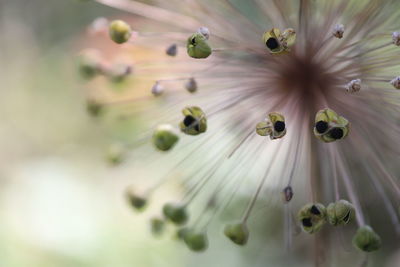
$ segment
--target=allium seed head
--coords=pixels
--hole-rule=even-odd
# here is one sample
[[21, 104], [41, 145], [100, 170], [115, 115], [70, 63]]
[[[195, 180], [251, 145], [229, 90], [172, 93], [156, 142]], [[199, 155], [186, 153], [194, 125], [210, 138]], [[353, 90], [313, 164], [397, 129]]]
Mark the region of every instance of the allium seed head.
[[[318, 1], [304, 0], [255, 0], [243, 1], [227, 0], [153, 1], [147, 5], [143, 1], [121, 0], [96, 0], [97, 2], [133, 13], [138, 36], [134, 42], [129, 42], [130, 26], [123, 22], [111, 23], [110, 36], [117, 43], [128, 42], [119, 53], [144, 58], [135, 65], [134, 77], [142, 81], [147, 90], [144, 97], [125, 98], [120, 95], [121, 106], [134, 103], [135, 115], [147, 122], [140, 125], [142, 130], [137, 139], [153, 142], [159, 150], [170, 150], [179, 138], [179, 145], [168, 153], [153, 150], [141, 159], [150, 175], [162, 175], [149, 192], [156, 195], [159, 187], [176, 179], [175, 172], [181, 173], [183, 197], [175, 196], [179, 204], [164, 204], [163, 213], [167, 220], [178, 225], [189, 225], [179, 233], [189, 248], [196, 251], [203, 251], [209, 243], [204, 230], [229, 208], [233, 223], [227, 224], [223, 233], [236, 244], [245, 245], [252, 230], [250, 222], [257, 203], [279, 203], [283, 210], [286, 247], [299, 241], [293, 237], [297, 224], [307, 233], [317, 233], [315, 244], [340, 251], [343, 246], [337, 244], [351, 241], [327, 234], [336, 226], [354, 234], [353, 245], [365, 252], [377, 250], [382, 245], [378, 232], [387, 231], [389, 236], [400, 236], [400, 222], [396, 210], [400, 202], [399, 160], [400, 150], [400, 92], [400, 77], [395, 78], [400, 70], [400, 32], [393, 32], [393, 27], [400, 19], [400, 2], [396, 0], [373, 0], [369, 1], [347, 0]], [[165, 124], [181, 128], [179, 133], [157, 128], [155, 135], [150, 129]], [[239, 193], [247, 198], [245, 207], [231, 203]], [[96, 64], [88, 63], [86, 71], [94, 79]], [[126, 47], [139, 49], [144, 47], [146, 52], [133, 54]], [[356, 232], [349, 225], [353, 218], [360, 229]], [[132, 87], [132, 95], [139, 94], [140, 86], [136, 84]], [[186, 47], [187, 53], [175, 53], [178, 47]], [[101, 106], [90, 107], [93, 114], [98, 114]], [[134, 197], [134, 207], [146, 202]], [[111, 107], [114, 101], [95, 104]], [[159, 161], [170, 167], [160, 170]], [[265, 215], [269, 218], [281, 217], [274, 214]], [[197, 81], [202, 87], [197, 91]], [[376, 232], [366, 225], [373, 225]], [[203, 207], [202, 211], [191, 208]], [[292, 200], [294, 190], [297, 196]]]

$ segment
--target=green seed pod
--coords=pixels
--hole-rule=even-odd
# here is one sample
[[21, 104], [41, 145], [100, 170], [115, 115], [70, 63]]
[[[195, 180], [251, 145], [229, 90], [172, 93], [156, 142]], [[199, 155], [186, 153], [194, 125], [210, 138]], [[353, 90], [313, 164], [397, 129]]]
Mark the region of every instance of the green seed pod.
[[366, 252], [371, 252], [380, 249], [381, 245], [381, 240], [378, 234], [375, 233], [373, 229], [369, 226], [363, 226], [358, 229], [352, 241], [354, 246], [360, 250]]
[[273, 113], [269, 113], [265, 120], [265, 121], [258, 123], [256, 127], [256, 132], [261, 136], [270, 136], [271, 141], [272, 140], [276, 139], [281, 138], [286, 135], [286, 127], [285, 120], [284, 116], [276, 112], [271, 112]]
[[91, 116], [96, 117], [100, 116], [103, 111], [103, 105], [98, 102], [99, 101], [93, 100], [88, 100], [86, 104], [87, 111]]
[[334, 226], [343, 225], [345, 225], [349, 223], [354, 220], [355, 216], [355, 209], [353, 205], [347, 201], [345, 200], [340, 200], [334, 203], [330, 203], [327, 207], [327, 218], [329, 223]]
[[154, 145], [158, 150], [163, 151], [168, 151], [173, 148], [176, 143], [178, 142], [179, 138], [177, 131], [171, 125], [167, 124], [162, 124], [157, 127], [153, 134], [152, 140]]
[[125, 155], [125, 151], [124, 147], [120, 144], [113, 144], [108, 148], [106, 160], [112, 165], [117, 165], [123, 162]]
[[326, 220], [326, 210], [325, 206], [319, 203], [309, 203], [302, 207], [298, 213], [298, 219], [300, 222], [303, 230], [308, 233], [311, 234], [316, 233], [321, 230], [322, 226], [325, 224]]
[[225, 226], [224, 231], [225, 236], [226, 236], [233, 242], [238, 245], [244, 245], [247, 243], [249, 236], [249, 232], [246, 224], [244, 223], [238, 223], [234, 224], [229, 224]]
[[199, 233], [192, 230], [188, 230], [184, 235], [184, 241], [188, 248], [193, 251], [197, 252], [201, 252], [207, 249], [208, 245], [208, 241], [206, 233], [202, 232]]
[[174, 57], [177, 55], [178, 49], [176, 44], [174, 44], [170, 45], [166, 50], [166, 54], [169, 56]]
[[180, 225], [182, 225], [186, 223], [188, 219], [188, 214], [184, 205], [167, 203], [163, 207], [163, 213], [166, 218], [175, 224]]
[[182, 110], [182, 112], [184, 116], [184, 120], [180, 123], [180, 127], [181, 131], [189, 135], [197, 135], [206, 132], [207, 128], [207, 121], [205, 113], [201, 110], [201, 108], [194, 106], [190, 106], [192, 107], [187, 107]]
[[337, 140], [344, 139], [348, 135], [350, 127], [350, 123], [343, 117], [339, 116], [336, 112], [330, 109], [324, 109], [319, 111], [316, 115], [314, 128], [313, 130], [316, 137], [326, 143], [333, 142]]
[[151, 227], [151, 231], [153, 235], [157, 237], [163, 234], [163, 233], [165, 229], [165, 221], [163, 219], [159, 218], [152, 218], [150, 221]]
[[126, 196], [129, 203], [132, 207], [138, 211], [143, 211], [147, 203], [147, 199], [142, 195], [141, 195], [133, 190], [132, 188], [128, 188], [126, 192]]
[[125, 22], [121, 20], [115, 20], [110, 23], [109, 28], [109, 33], [110, 37], [115, 43], [120, 44], [127, 42], [130, 38], [132, 33], [131, 27]]
[[212, 53], [212, 49], [209, 45], [207, 41], [207, 39], [203, 34], [199, 33], [194, 34], [188, 38], [187, 43], [187, 52], [190, 57], [198, 59], [203, 59], [209, 57]]
[[100, 53], [96, 50], [93, 50], [89, 49], [91, 50], [86, 50], [82, 52], [79, 56], [78, 61], [78, 66], [79, 72], [82, 78], [88, 80], [92, 79], [101, 73], [102, 69]]
[[188, 234], [189, 228], [185, 227], [182, 228], [179, 228], [176, 232], [176, 238], [180, 240], [183, 240], [185, 235], [186, 235], [187, 232]]

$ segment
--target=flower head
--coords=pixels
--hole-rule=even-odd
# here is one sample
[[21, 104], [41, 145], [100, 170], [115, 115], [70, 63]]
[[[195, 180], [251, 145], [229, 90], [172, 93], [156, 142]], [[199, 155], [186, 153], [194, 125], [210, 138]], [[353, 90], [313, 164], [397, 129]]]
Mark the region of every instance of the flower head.
[[[127, 11], [145, 18], [138, 18], [134, 27], [118, 20], [118, 26], [123, 25], [122, 33], [110, 34], [113, 40], [125, 47], [146, 46], [156, 54], [150, 62], [136, 63], [135, 70], [149, 80], [148, 97], [121, 101], [121, 105], [146, 103], [146, 108], [137, 114], [149, 122], [146, 129], [154, 129], [153, 125], [170, 124], [181, 128], [180, 139], [172, 128], [160, 135], [144, 129], [142, 134], [151, 146], [152, 135], [157, 137], [156, 148], [169, 151], [161, 155], [170, 167], [153, 187], [148, 190], [147, 198], [155, 195], [159, 186], [170, 181], [173, 173], [178, 169], [186, 173], [182, 179], [186, 191], [179, 204], [165, 204], [164, 211], [165, 218], [180, 225], [186, 223], [189, 228], [183, 238], [191, 250], [200, 251], [206, 249], [208, 243], [206, 228], [231, 200], [244, 181], [249, 181], [251, 196], [246, 208], [235, 210], [241, 221], [225, 226], [225, 235], [234, 242], [241, 245], [251, 242], [251, 229], [247, 222], [261, 193], [266, 190], [278, 199], [284, 196], [285, 220], [291, 221], [293, 211], [298, 214], [297, 225], [301, 225], [305, 233], [323, 235], [322, 229], [331, 229], [333, 224], [348, 227], [353, 217], [360, 230], [352, 232], [355, 246], [367, 252], [380, 248], [379, 231], [371, 230], [377, 223], [369, 213], [368, 206], [371, 200], [382, 208], [380, 215], [389, 218], [386, 226], [399, 235], [400, 225], [396, 209], [400, 200], [400, 186], [397, 163], [400, 155], [399, 92], [392, 87], [399, 88], [399, 32], [393, 33], [393, 26], [399, 18], [399, 2], [379, 0], [365, 1], [345, 0], [329, 1], [291, 0], [247, 1], [243, 2], [223, 0], [208, 1], [194, 0], [160, 2], [159, 6], [124, 0], [95, 0], [100, 3]], [[205, 207], [198, 218], [186, 212], [196, 200]], [[173, 141], [166, 140], [164, 135], [174, 133]], [[149, 160], [160, 157], [156, 150]], [[130, 28], [138, 34], [131, 38]], [[292, 231], [290, 224], [285, 231]], [[90, 75], [94, 65], [91, 61]]]

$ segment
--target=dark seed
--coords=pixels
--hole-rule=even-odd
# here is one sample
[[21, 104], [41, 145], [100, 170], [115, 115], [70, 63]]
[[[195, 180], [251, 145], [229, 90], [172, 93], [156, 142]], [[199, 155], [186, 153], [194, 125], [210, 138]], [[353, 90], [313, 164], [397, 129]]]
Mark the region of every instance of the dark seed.
[[327, 131], [328, 127], [328, 123], [324, 121], [318, 121], [315, 125], [315, 127], [318, 133], [322, 134], [323, 133]]
[[281, 121], [277, 121], [274, 125], [274, 127], [275, 131], [280, 132], [284, 131], [285, 129], [285, 122]]
[[306, 219], [302, 219], [302, 222], [303, 226], [308, 227], [312, 227], [312, 223], [310, 218], [304, 218]]
[[310, 208], [312, 209], [310, 210], [312, 214], [316, 215], [320, 215], [321, 214], [318, 208], [314, 205]]
[[342, 129], [340, 128], [333, 128], [333, 129], [329, 131], [329, 134], [332, 138], [337, 139], [341, 139], [343, 137], [344, 133]]
[[266, 45], [269, 49], [273, 50], [278, 48], [279, 46], [279, 45], [278, 41], [274, 38], [269, 38], [266, 43]]
[[196, 122], [196, 120], [193, 116], [189, 115], [185, 117], [183, 122], [186, 127], [188, 127], [192, 125], [192, 124]]
[[343, 219], [344, 222], [347, 223], [348, 223], [350, 219], [351, 211], [349, 211]]

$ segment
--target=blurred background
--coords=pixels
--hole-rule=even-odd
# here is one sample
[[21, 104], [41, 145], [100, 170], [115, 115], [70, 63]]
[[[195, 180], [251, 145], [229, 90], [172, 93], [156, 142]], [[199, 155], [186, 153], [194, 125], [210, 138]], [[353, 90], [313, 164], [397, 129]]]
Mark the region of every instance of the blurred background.
[[[118, 17], [121, 12], [97, 4], [68, 0], [49, 1], [45, 0], [0, 0], [0, 209], [0, 266], [24, 267], [28, 266], [55, 267], [65, 267], [190, 266], [311, 266], [309, 257], [310, 251], [299, 243], [293, 250], [295, 257], [289, 257], [284, 248], [281, 212], [272, 207], [261, 207], [251, 219], [252, 237], [250, 244], [244, 248], [239, 248], [227, 241], [221, 233], [221, 223], [210, 229], [211, 248], [203, 254], [193, 254], [184, 245], [171, 238], [154, 238], [149, 231], [149, 216], [137, 214], [129, 208], [123, 196], [124, 188], [133, 181], [148, 180], [140, 175], [142, 166], [128, 161], [117, 167], [110, 166], [105, 159], [106, 152], [113, 137], [127, 135], [125, 130], [135, 128], [134, 122], [130, 121], [110, 127], [89, 116], [86, 111], [84, 90], [85, 84], [77, 75], [74, 55], [81, 49], [87, 26], [97, 17]], [[396, 256], [382, 254], [380, 258], [389, 266], [398, 266]], [[358, 262], [361, 258], [349, 253], [341, 256], [340, 262]], [[175, 192], [166, 190], [157, 201], [162, 202], [162, 197]], [[280, 215], [266, 217], [267, 209], [269, 213]], [[309, 243], [312, 239], [302, 237]]]

